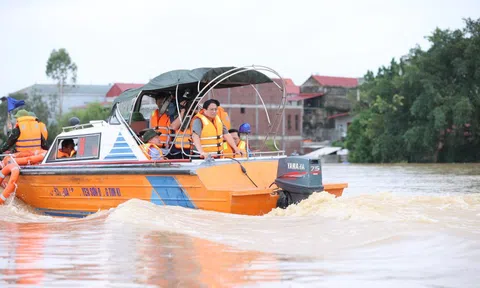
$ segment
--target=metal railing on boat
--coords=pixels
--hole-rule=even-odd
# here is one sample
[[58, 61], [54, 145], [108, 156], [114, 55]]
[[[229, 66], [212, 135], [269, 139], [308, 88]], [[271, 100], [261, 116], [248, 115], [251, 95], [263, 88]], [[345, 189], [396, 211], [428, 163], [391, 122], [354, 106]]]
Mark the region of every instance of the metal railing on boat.
[[102, 120], [99, 120], [95, 121], [91, 121], [88, 123], [75, 125], [73, 126], [68, 126], [62, 127], [62, 132], [67, 132], [69, 131], [82, 129], [94, 127], [96, 123], [97, 124], [103, 124], [101, 125], [106, 124], [106, 122]]

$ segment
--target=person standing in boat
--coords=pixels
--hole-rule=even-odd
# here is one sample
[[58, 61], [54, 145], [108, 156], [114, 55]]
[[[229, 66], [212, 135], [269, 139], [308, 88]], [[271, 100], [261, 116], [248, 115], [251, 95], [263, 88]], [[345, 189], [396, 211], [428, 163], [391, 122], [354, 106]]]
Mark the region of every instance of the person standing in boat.
[[242, 151], [236, 146], [232, 137], [229, 133], [225, 125], [217, 114], [218, 108], [220, 105], [219, 101], [215, 99], [210, 99], [204, 102], [202, 110], [194, 116], [192, 124], [192, 139], [197, 153], [201, 155], [201, 157], [206, 158], [211, 153], [222, 154], [223, 150], [223, 140], [225, 140], [233, 149], [236, 154], [243, 155]]
[[161, 141], [160, 137], [161, 133], [156, 131], [153, 129], [149, 129], [143, 134], [142, 139], [145, 144], [142, 145], [141, 148], [145, 155], [149, 160], [163, 160], [163, 154], [162, 149], [158, 146], [161, 145]]
[[160, 143], [157, 147], [163, 148], [167, 148], [170, 140], [170, 124], [171, 126], [170, 116], [166, 113], [172, 99], [171, 94], [163, 93], [155, 97], [156, 104], [158, 108], [153, 111], [150, 120], [150, 128], [155, 129], [156, 131], [161, 133], [160, 139]]
[[45, 123], [41, 122], [38, 118], [34, 112], [29, 112], [29, 116], [31, 116], [35, 118], [35, 120], [39, 123], [42, 135], [44, 138], [44, 139], [48, 140], [48, 131], [46, 127]]
[[[236, 129], [232, 129], [228, 130], [229, 133], [232, 137], [236, 145], [236, 147], [244, 154], [240, 157], [245, 157], [247, 152], [246, 144], [245, 141], [241, 140], [239, 136], [239, 131]], [[232, 147], [225, 142], [223, 144], [223, 153], [224, 153], [226, 157], [241, 158], [233, 154], [233, 150]]]
[[28, 151], [34, 151], [43, 149], [48, 151], [48, 144], [42, 133], [41, 127], [34, 117], [30, 116], [27, 110], [22, 109], [17, 112], [14, 117], [16, 118], [18, 126], [17, 124], [15, 128], [13, 128], [7, 140], [0, 149], [0, 155], [11, 148], [15, 145], [15, 149], [17, 152]]
[[[188, 108], [187, 106], [188, 104], [186, 100], [182, 100], [179, 104], [178, 110], [174, 100], [171, 102], [167, 111], [171, 123], [169, 127], [171, 130], [172, 142], [173, 140], [172, 146], [167, 157], [169, 159], [183, 159], [184, 155], [182, 152], [182, 146], [185, 154], [190, 154], [190, 146], [191, 130], [185, 125], [189, 122], [187, 117], [185, 117], [185, 113]], [[178, 135], [175, 139], [175, 137], [178, 133]]]
[[[161, 133], [160, 138], [161, 142], [158, 146], [165, 149], [170, 147], [170, 142], [175, 133], [181, 128], [180, 118], [177, 112], [177, 108], [172, 100], [174, 98], [169, 94], [163, 93], [155, 98], [158, 109], [155, 109], [152, 113], [150, 120], [150, 127]], [[180, 109], [180, 115], [182, 119], [186, 111], [186, 102], [185, 100], [180, 103], [179, 111]], [[181, 155], [180, 150], [174, 145], [170, 152], [171, 156]], [[183, 148], [188, 151], [187, 147]], [[179, 158], [177, 157], [171, 157], [174, 158]]]
[[227, 130], [229, 130], [231, 129], [231, 125], [230, 118], [228, 114], [223, 108], [224, 107], [219, 106], [218, 105], [217, 110], [218, 108], [217, 113], [220, 118], [225, 126], [226, 126]]

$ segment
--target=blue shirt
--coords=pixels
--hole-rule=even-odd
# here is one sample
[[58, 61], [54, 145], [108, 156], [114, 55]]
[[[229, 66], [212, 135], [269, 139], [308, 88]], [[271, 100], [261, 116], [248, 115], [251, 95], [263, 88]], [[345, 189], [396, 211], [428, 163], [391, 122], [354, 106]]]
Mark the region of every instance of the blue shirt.
[[153, 147], [150, 147], [149, 150], [149, 154], [152, 160], [161, 160], [163, 159], [159, 151]]

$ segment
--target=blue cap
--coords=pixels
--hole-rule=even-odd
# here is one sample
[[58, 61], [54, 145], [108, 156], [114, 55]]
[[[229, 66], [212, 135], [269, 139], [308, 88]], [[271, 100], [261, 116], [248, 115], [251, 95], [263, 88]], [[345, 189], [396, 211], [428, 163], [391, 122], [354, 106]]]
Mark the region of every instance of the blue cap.
[[251, 133], [251, 127], [249, 123], [244, 123], [240, 125], [239, 129], [239, 133], [244, 133], [248, 134]]

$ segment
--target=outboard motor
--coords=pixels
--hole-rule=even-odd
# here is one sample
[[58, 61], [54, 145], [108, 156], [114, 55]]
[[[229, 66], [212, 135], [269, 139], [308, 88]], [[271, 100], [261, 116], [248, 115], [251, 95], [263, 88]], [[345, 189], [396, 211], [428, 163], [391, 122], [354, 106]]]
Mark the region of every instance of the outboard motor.
[[282, 189], [277, 203], [277, 207], [284, 208], [291, 204], [297, 203], [309, 197], [314, 191], [323, 191], [322, 177], [320, 159], [312, 159], [307, 156], [291, 156], [279, 159], [279, 161], [275, 183], [278, 187]]

